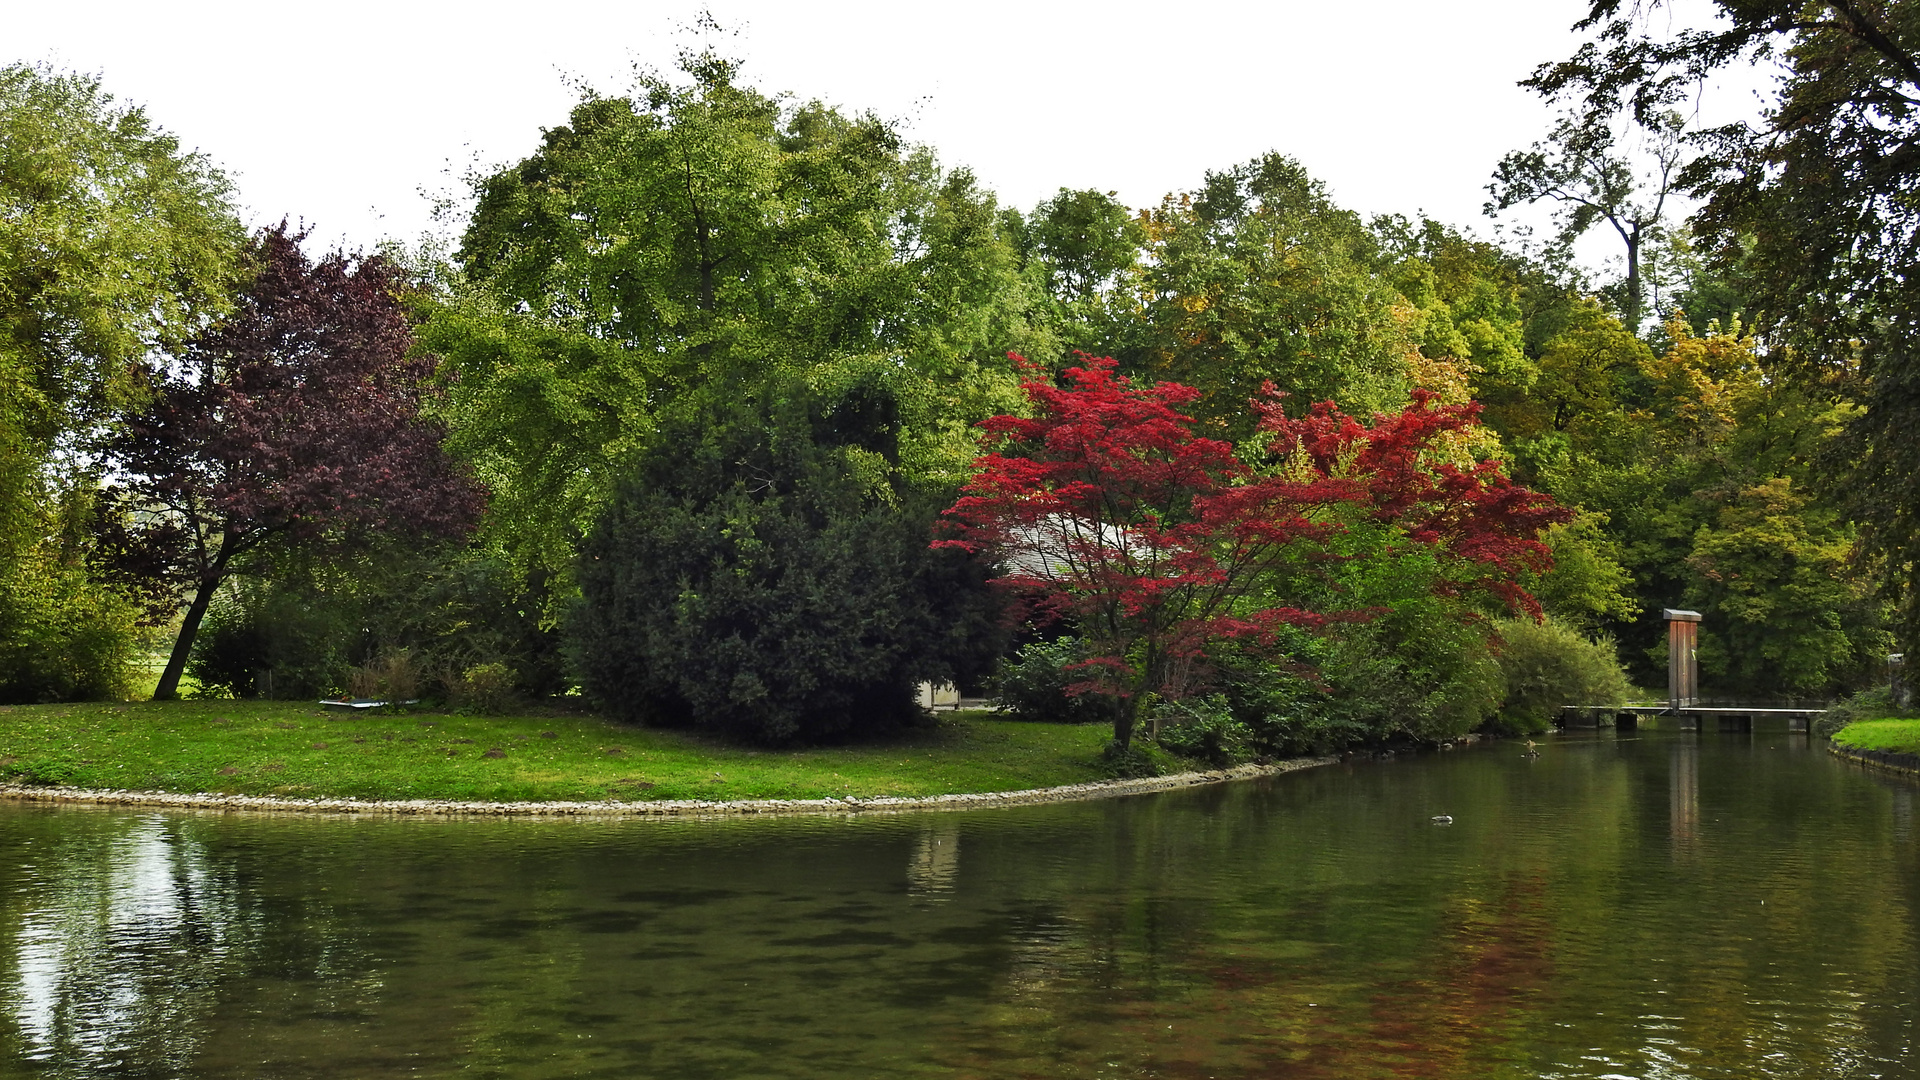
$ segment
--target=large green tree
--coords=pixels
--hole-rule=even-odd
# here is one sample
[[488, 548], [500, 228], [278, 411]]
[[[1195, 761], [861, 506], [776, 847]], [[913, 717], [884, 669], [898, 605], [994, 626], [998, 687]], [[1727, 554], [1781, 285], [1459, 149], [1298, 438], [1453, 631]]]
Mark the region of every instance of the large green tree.
[[1623, 139], [1610, 127], [1578, 114], [1562, 116], [1546, 139], [1501, 158], [1488, 189], [1492, 198], [1484, 209], [1490, 216], [1522, 204], [1548, 201], [1554, 204], [1559, 245], [1569, 246], [1597, 225], [1605, 223], [1621, 242], [1625, 265], [1618, 287], [1620, 315], [1627, 328], [1638, 333], [1645, 308], [1643, 262], [1666, 239], [1669, 229], [1668, 203], [1675, 191], [1684, 159], [1683, 122], [1678, 113], [1668, 112], [1654, 116], [1648, 124], [1631, 129]]
[[626, 97], [586, 96], [531, 157], [476, 181], [477, 207], [458, 254], [466, 286], [431, 314], [421, 340], [450, 362], [449, 409], [455, 447], [473, 461], [494, 495], [493, 533], [523, 563], [570, 569], [573, 538], [596, 517], [630, 456], [647, 446], [663, 417], [731, 396], [774, 375], [794, 378], [828, 396], [855, 385], [880, 384], [901, 409], [901, 466], [914, 476], [959, 479], [973, 450], [968, 424], [1016, 400], [1005, 352], [1038, 346], [1025, 318], [1033, 292], [994, 200], [964, 171], [946, 172], [884, 120], [762, 93], [739, 82], [737, 64], [708, 53], [683, 57], [681, 79], [644, 74]]
[[1920, 341], [1920, 218], [1914, 198], [1920, 133], [1920, 3], [1908, 0], [1716, 0], [1712, 23], [1675, 27], [1668, 0], [1595, 0], [1580, 28], [1596, 32], [1571, 58], [1541, 67], [1530, 82], [1537, 91], [1576, 103], [1592, 123], [1603, 123], [1623, 107], [1642, 120], [1670, 107], [1725, 66], [1757, 65], [1774, 73], [1772, 100], [1757, 120], [1729, 125], [1697, 136], [1701, 155], [1682, 178], [1706, 202], [1693, 227], [1721, 271], [1737, 272], [1766, 344], [1780, 355], [1779, 372], [1865, 405], [1849, 425], [1843, 453], [1851, 510], [1885, 560], [1892, 592], [1903, 601], [1903, 631], [1910, 645], [1920, 631], [1920, 597], [1913, 577], [1920, 562], [1920, 367], [1913, 358]]
[[1209, 173], [1197, 191], [1169, 196], [1147, 216], [1148, 245], [1134, 324], [1115, 344], [1115, 355], [1129, 372], [1193, 386], [1203, 395], [1191, 408], [1205, 433], [1240, 440], [1253, 434], [1247, 406], [1267, 380], [1303, 401], [1334, 400], [1358, 414], [1395, 408], [1406, 400], [1419, 341], [1417, 314], [1378, 270], [1380, 243], [1358, 215], [1335, 206], [1322, 186], [1291, 158], [1272, 153], [1231, 169]]
[[94, 77], [16, 64], [0, 67], [0, 699], [93, 696], [124, 692], [121, 669], [129, 654], [131, 609], [89, 579], [85, 528], [94, 480], [86, 445], [119, 411], [145, 397], [144, 359], [152, 350], [178, 343], [228, 306], [230, 289], [242, 273], [244, 232], [232, 211], [229, 181], [200, 154], [187, 152], [140, 109], [117, 102]]
[[241, 268], [244, 233], [232, 210], [229, 181], [201, 155], [183, 151], [176, 138], [153, 125], [142, 109], [118, 103], [95, 78], [17, 64], [0, 68], [0, 437], [28, 463], [141, 393], [140, 362], [155, 345], [181, 342], [205, 316], [224, 310]]
[[1013, 223], [1029, 271], [1043, 288], [1047, 315], [1064, 347], [1096, 354], [1109, 350], [1138, 312], [1138, 278], [1146, 252], [1147, 229], [1142, 217], [1117, 201], [1113, 193], [1089, 189], [1062, 189]]

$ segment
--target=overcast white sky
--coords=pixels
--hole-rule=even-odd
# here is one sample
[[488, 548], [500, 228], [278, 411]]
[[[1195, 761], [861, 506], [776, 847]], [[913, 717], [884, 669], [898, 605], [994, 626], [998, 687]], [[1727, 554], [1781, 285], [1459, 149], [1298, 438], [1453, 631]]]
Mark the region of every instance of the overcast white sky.
[[1025, 209], [1063, 186], [1107, 188], [1135, 207], [1197, 184], [1203, 174], [1275, 149], [1299, 158], [1343, 204], [1366, 213], [1426, 213], [1485, 232], [1484, 185], [1497, 158], [1543, 134], [1550, 120], [1541, 102], [1514, 85], [1540, 62], [1569, 54], [1584, 0], [1399, 0], [1127, 5], [1014, 0], [918, 6], [862, 0], [661, 2], [433, 3], [349, 0], [316, 6], [217, 0], [15, 2], [6, 16], [1, 58], [97, 72], [120, 99], [146, 104], [153, 118], [229, 170], [256, 225], [288, 215], [311, 222], [322, 240], [366, 247], [387, 236], [411, 241], [431, 226], [427, 191], [452, 191], [472, 163], [505, 164], [532, 151], [540, 128], [564, 122], [579, 77], [606, 91], [625, 87], [635, 64], [670, 69], [677, 48], [700, 40], [686, 30], [704, 6], [738, 35], [719, 44], [746, 61], [745, 78], [760, 87], [894, 118], [950, 165], [967, 165], [1007, 202]]

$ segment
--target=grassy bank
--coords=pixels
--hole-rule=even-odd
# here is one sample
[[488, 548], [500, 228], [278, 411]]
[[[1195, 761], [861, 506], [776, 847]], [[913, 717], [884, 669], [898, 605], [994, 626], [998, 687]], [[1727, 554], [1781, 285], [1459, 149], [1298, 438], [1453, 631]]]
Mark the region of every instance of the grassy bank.
[[1836, 745], [1850, 749], [1882, 751], [1920, 755], [1920, 718], [1883, 718], [1854, 722], [1836, 733], [1831, 739]]
[[486, 800], [725, 799], [903, 796], [1018, 790], [1103, 779], [1098, 755], [1109, 733], [1101, 725], [1073, 726], [1012, 722], [977, 713], [944, 715], [936, 724], [883, 741], [792, 751], [734, 747], [681, 733], [629, 728], [580, 715], [477, 717], [441, 714], [344, 713], [294, 702], [188, 701], [181, 702], [0, 707], [0, 781], [102, 788], [311, 797]]
[[1920, 754], [1920, 714], [1911, 709], [1896, 709], [1886, 688], [1877, 688], [1856, 695], [1829, 709], [1816, 725], [1816, 730], [1829, 735], [1836, 748], [1914, 754]]

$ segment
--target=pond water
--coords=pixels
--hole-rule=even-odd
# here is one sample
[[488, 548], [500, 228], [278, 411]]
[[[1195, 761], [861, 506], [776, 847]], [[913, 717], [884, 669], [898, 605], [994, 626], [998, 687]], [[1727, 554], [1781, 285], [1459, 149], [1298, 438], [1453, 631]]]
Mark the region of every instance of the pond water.
[[709, 822], [306, 818], [0, 806], [0, 1075], [27, 1077], [996, 1078], [1201, 1077], [1868, 1077], [1918, 1074], [1920, 859], [1912, 786], [1851, 767], [1786, 731], [1731, 735], [1645, 732], [1552, 737], [1532, 760], [1514, 743], [1315, 769], [1267, 780], [1123, 800], [970, 813]]

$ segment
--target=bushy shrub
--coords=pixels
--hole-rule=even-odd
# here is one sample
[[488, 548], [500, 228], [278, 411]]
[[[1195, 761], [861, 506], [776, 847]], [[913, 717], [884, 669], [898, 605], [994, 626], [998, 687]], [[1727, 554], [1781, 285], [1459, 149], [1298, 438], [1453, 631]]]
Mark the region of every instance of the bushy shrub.
[[398, 708], [417, 699], [422, 681], [420, 667], [409, 649], [395, 649], [384, 652], [356, 668], [348, 678], [348, 694], [355, 699], [375, 699], [386, 701], [391, 708]]
[[1867, 720], [1901, 717], [1910, 717], [1920, 714], [1920, 709], [1898, 707], [1894, 701], [1889, 686], [1878, 686], [1855, 694], [1831, 706], [1812, 723], [1813, 734], [1828, 738], [1850, 724]]
[[1204, 664], [1208, 694], [1157, 705], [1158, 745], [1184, 758], [1218, 767], [1256, 759], [1328, 753], [1351, 747], [1399, 741], [1439, 742], [1462, 735], [1484, 722], [1500, 702], [1505, 682], [1486, 642], [1487, 621], [1464, 617], [1437, 601], [1382, 612], [1374, 619], [1319, 636], [1290, 630], [1272, 651], [1217, 644]]
[[1140, 740], [1123, 747], [1116, 742], [1109, 741], [1102, 752], [1101, 763], [1108, 776], [1117, 779], [1137, 779], [1158, 776], [1179, 769], [1178, 761], [1150, 741]]
[[1336, 751], [1351, 746], [1381, 741], [1386, 737], [1376, 719], [1347, 706], [1351, 703], [1323, 680], [1309, 682], [1297, 673], [1266, 665], [1237, 667], [1223, 683], [1236, 716], [1252, 731], [1254, 746], [1261, 755], [1285, 756]]
[[1535, 733], [1546, 730], [1556, 709], [1568, 705], [1618, 705], [1630, 698], [1631, 687], [1610, 639], [1591, 640], [1575, 629], [1551, 618], [1539, 623], [1523, 619], [1502, 621], [1499, 625], [1500, 643], [1499, 662], [1505, 685], [1505, 697], [1492, 726], [1507, 733]]
[[737, 401], [706, 416], [664, 425], [584, 545], [578, 574], [583, 600], [570, 626], [585, 690], [608, 714], [629, 721], [696, 725], [771, 744], [865, 733], [918, 719], [912, 688], [919, 681], [960, 682], [998, 653], [1003, 638], [983, 568], [957, 551], [929, 549], [936, 500], [907, 486], [895, 470], [891, 409], [883, 399], [820, 401], [801, 388], [771, 388], [757, 401]]
[[1067, 688], [1087, 676], [1066, 668], [1086, 658], [1082, 641], [1071, 636], [1049, 641], [1034, 642], [1022, 647], [1014, 657], [1004, 660], [989, 684], [990, 693], [1016, 720], [1078, 724], [1112, 721], [1109, 700], [1097, 694], [1068, 695]]
[[207, 613], [189, 658], [187, 671], [199, 688], [199, 696], [299, 699], [314, 698], [345, 689], [354, 664], [350, 656], [361, 635], [348, 605], [329, 603], [321, 591], [301, 589], [299, 581], [266, 581], [254, 577], [228, 580]]
[[1500, 670], [1487, 644], [1488, 622], [1442, 599], [1423, 598], [1402, 603], [1366, 623], [1341, 628], [1313, 653], [1325, 695], [1313, 704], [1316, 750], [1402, 739], [1430, 743], [1453, 739], [1480, 726], [1497, 709], [1504, 687]]
[[134, 693], [134, 674], [143, 655], [147, 636], [138, 624], [138, 607], [89, 575], [84, 566], [67, 564], [52, 551], [34, 547], [20, 553], [9, 573], [0, 574], [0, 704], [123, 699]]
[[453, 704], [468, 711], [481, 714], [499, 714], [507, 711], [518, 701], [512, 670], [508, 665], [497, 661], [469, 666], [450, 684], [450, 696]]
[[1157, 744], [1182, 758], [1217, 768], [1243, 763], [1256, 753], [1256, 739], [1253, 731], [1235, 716], [1226, 695], [1217, 693], [1201, 697], [1160, 703], [1152, 718], [1158, 730]]
[[450, 545], [416, 550], [393, 547], [353, 552], [294, 552], [248, 566], [246, 576], [228, 579], [203, 624], [187, 669], [205, 693], [237, 697], [309, 698], [348, 690], [356, 669], [392, 652], [407, 650], [418, 676], [413, 696], [452, 699], [462, 672], [478, 664], [505, 663], [517, 688], [541, 696], [562, 692], [566, 685], [557, 633], [540, 625], [548, 601], [544, 582], [516, 585], [514, 572], [484, 551]]

